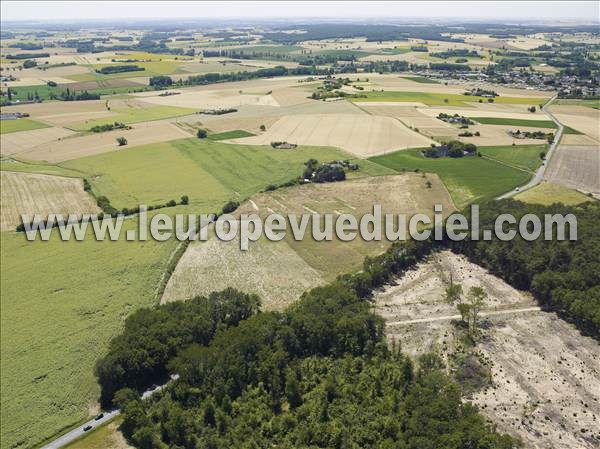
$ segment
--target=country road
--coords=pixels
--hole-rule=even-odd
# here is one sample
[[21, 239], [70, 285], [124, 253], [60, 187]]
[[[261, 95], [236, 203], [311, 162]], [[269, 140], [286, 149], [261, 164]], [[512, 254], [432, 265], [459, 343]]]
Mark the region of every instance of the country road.
[[[94, 429], [103, 425], [115, 418], [120, 414], [120, 409], [116, 409], [109, 412], [104, 412], [104, 416], [97, 420], [93, 418], [67, 433], [62, 435], [48, 444], [44, 445], [41, 449], [57, 449], [65, 446], [82, 437], [90, 432]], [[153, 389], [146, 390], [140, 397], [144, 400], [163, 389], [173, 380], [175, 380], [180, 376], [176, 375], [172, 375], [171, 380], [164, 384]], [[82, 430], [89, 426], [90, 428], [86, 431]]]
[[519, 193], [529, 189], [539, 184], [544, 178], [545, 171], [555, 150], [559, 144], [563, 134], [564, 127], [560, 121], [551, 113], [546, 109], [557, 97], [556, 93], [543, 107], [542, 110], [558, 127], [553, 143], [551, 144], [546, 156], [544, 163], [538, 168], [534, 175], [527, 184], [518, 187], [518, 191], [515, 189], [505, 193], [496, 198], [498, 200], [509, 198]]

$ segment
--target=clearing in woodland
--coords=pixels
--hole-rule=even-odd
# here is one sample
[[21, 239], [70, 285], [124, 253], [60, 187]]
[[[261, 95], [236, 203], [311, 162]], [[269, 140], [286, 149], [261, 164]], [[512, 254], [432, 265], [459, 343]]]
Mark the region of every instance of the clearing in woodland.
[[[591, 449], [597, 447], [598, 419], [600, 415], [600, 357], [597, 343], [591, 338], [582, 336], [575, 328], [553, 314], [540, 311], [531, 297], [514, 289], [482, 268], [455, 254], [445, 251], [431, 256], [429, 260], [408, 271], [396, 284], [375, 295], [375, 311], [385, 318], [387, 339], [398, 342], [404, 351], [414, 357], [432, 351], [439, 352], [448, 363], [452, 372], [467, 391], [471, 391], [469, 397], [502, 431], [520, 437], [527, 447], [564, 449], [579, 448]], [[481, 286], [489, 297], [480, 321], [481, 337], [473, 348], [465, 343], [465, 331], [456, 307], [444, 302], [445, 289], [452, 283], [462, 283], [464, 291], [473, 286]]]

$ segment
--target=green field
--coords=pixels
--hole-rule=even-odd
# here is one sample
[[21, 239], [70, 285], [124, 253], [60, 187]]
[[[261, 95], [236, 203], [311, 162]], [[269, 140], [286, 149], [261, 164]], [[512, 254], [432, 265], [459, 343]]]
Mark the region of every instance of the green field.
[[0, 120], [0, 134], [5, 134], [9, 133], [50, 127], [50, 126], [43, 123], [32, 120], [25, 118], [22, 118], [14, 120]]
[[[557, 129], [557, 125], [551, 120], [533, 120], [521, 119], [505, 118], [483, 117], [468, 117], [471, 119], [481, 124], [514, 126], [519, 127], [533, 127], [553, 129]], [[564, 134], [582, 134], [582, 133], [568, 126], [564, 126]]]
[[209, 140], [215, 141], [231, 139], [235, 139], [239, 138], [255, 136], [255, 134], [242, 130], [234, 130], [220, 133], [210, 134], [208, 137]]
[[428, 78], [420, 76], [402, 76], [401, 78], [423, 84], [439, 84], [439, 82], [435, 80]]
[[[369, 160], [400, 172], [404, 170], [409, 171], [418, 169], [424, 172], [437, 173], [446, 185], [457, 208], [462, 208], [470, 203], [483, 201], [491, 199], [524, 183], [530, 178], [531, 173], [504, 165], [483, 157], [443, 158], [436, 159], [423, 157], [418, 149], [402, 150], [387, 155], [373, 157]], [[532, 155], [523, 153], [521, 164], [526, 164]], [[489, 152], [499, 155], [504, 152], [497, 147]], [[480, 150], [484, 155], [487, 151], [483, 146]], [[511, 149], [516, 147], [505, 147]], [[509, 157], [505, 155], [501, 157]]]
[[95, 126], [109, 124], [116, 122], [121, 122], [125, 124], [132, 124], [169, 118], [193, 114], [198, 111], [190, 108], [186, 108], [171, 106], [154, 106], [145, 108], [136, 107], [126, 108], [114, 108], [110, 110], [117, 115], [101, 118], [88, 120], [84, 122], [75, 122], [68, 125], [68, 128], [78, 131], [86, 131]]
[[[109, 241], [97, 242], [89, 236], [82, 242], [63, 242], [53, 238], [47, 242], [26, 242], [23, 234], [2, 231], [0, 238], [2, 247], [1, 294], [2, 298], [1, 319], [2, 383], [1, 387], [2, 447], [30, 447], [88, 416], [88, 408], [96, 399], [99, 392], [93, 373], [94, 362], [106, 351], [108, 341], [121, 330], [123, 320], [132, 310], [155, 303], [155, 291], [174, 243]], [[134, 227], [136, 220], [126, 220], [124, 228]]]
[[[69, 86], [64, 84], [56, 87], [52, 87], [45, 85], [25, 86], [11, 87], [11, 92], [14, 98], [12, 99], [27, 100], [29, 94], [35, 97], [36, 93], [40, 99], [46, 101], [51, 100], [50, 96], [53, 95], [59, 98], [61, 93]], [[98, 87], [94, 89], [86, 89], [90, 93], [95, 93], [101, 95], [106, 95], [123, 93], [138, 92], [146, 90], [151, 90], [149, 86], [140, 85], [123, 87], [107, 87], [105, 80], [97, 80]], [[143, 72], [128, 72], [131, 73], [145, 73]], [[76, 92], [80, 92], [80, 90], [76, 90]]]
[[534, 119], [530, 120], [522, 119], [506, 118], [484, 117], [477, 117], [469, 116], [469, 118], [481, 124], [498, 125], [519, 126], [528, 127], [549, 128], [556, 129], [557, 125], [553, 121], [549, 120], [536, 120]]
[[[132, 310], [154, 303], [158, 284], [176, 242], [126, 242], [123, 238], [116, 242], [97, 242], [89, 236], [82, 242], [63, 242], [53, 238], [48, 242], [27, 242], [22, 234], [4, 232], [1, 236], [3, 269], [1, 274], [2, 314], [1, 344], [3, 373], [1, 411], [3, 424], [2, 447], [31, 446], [78, 422], [87, 416], [89, 407], [97, 398], [98, 388], [93, 375], [93, 364], [106, 349], [109, 339], [120, 331], [123, 320]], [[206, 213], [218, 210], [232, 198], [245, 198], [265, 188], [267, 184], [284, 182], [302, 174], [303, 162], [312, 157], [324, 161], [349, 157], [344, 153], [333, 148], [303, 147], [293, 151], [275, 150], [269, 147], [232, 145], [196, 139], [183, 140], [144, 146], [67, 162], [62, 166], [39, 165], [40, 171], [65, 170], [69, 173], [77, 172], [91, 180], [95, 193], [107, 195], [116, 207], [151, 204], [190, 195], [190, 205], [160, 210], [169, 213]], [[351, 176], [390, 174], [392, 170], [362, 159], [359, 172]], [[124, 229], [136, 229], [137, 219], [125, 219]], [[5, 161], [3, 167], [10, 168], [20, 164], [15, 161]]]
[[[243, 199], [263, 189], [269, 184], [282, 183], [301, 175], [304, 162], [311, 158], [326, 161], [350, 158], [347, 154], [333, 148], [315, 147], [301, 147], [293, 151], [275, 150], [269, 147], [234, 145], [192, 138], [142, 146], [65, 162], [62, 166], [83, 172], [91, 180], [95, 193], [107, 196], [115, 207], [120, 208], [144, 204], [163, 203], [171, 199], [178, 199], [183, 195], [188, 195], [192, 204], [205, 211], [213, 211], [232, 198]], [[377, 175], [390, 173], [382, 167], [361, 160], [359, 173]]]
[[480, 147], [479, 150], [482, 155], [490, 158], [521, 169], [530, 171], [532, 174], [541, 163], [540, 153], [548, 151], [548, 145], [544, 144], [538, 145], [499, 146], [493, 147]]
[[[360, 102], [419, 102], [431, 106], [443, 106], [441, 105], [469, 107], [468, 102], [478, 102], [480, 97], [456, 94], [413, 92], [393, 91], [379, 91], [375, 92], [364, 92], [365, 98], [359, 98], [351, 99], [351, 101]], [[541, 98], [512, 97], [499, 96], [494, 99], [494, 103], [536, 105], [545, 100]], [[482, 101], [487, 102], [485, 98]]]
[[73, 177], [81, 177], [81, 174], [75, 171], [71, 170], [52, 164], [36, 161], [27, 161], [15, 159], [7, 156], [0, 159], [0, 170], [4, 170], [20, 172], [37, 173], [60, 176]]

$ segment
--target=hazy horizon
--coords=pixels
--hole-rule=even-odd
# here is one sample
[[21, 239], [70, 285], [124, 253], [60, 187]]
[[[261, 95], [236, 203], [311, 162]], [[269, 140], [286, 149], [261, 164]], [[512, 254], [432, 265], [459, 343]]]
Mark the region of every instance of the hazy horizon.
[[[413, 19], [481, 21], [489, 21], [510, 19], [516, 21], [562, 21], [599, 22], [600, 2], [531, 2], [394, 2], [290, 2], [188, 2], [184, 1], [168, 2], [142, 2], [132, 1], [118, 2], [78, 1], [74, 2], [38, 1], [2, 1], [1, 6], [2, 22], [28, 21], [41, 22], [88, 20], [115, 20], [115, 10], [110, 5], [118, 9], [118, 20], [213, 20], [217, 19], [254, 20], [301, 19], [305, 18], [328, 19], [372, 19], [386, 20]], [[435, 13], [427, 16], [430, 10]]]

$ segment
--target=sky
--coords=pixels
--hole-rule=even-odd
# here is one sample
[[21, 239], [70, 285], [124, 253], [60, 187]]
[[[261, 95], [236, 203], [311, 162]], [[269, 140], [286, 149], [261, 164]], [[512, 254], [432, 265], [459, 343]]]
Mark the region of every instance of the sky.
[[182, 1], [122, 1], [113, 3], [94, 1], [12, 1], [2, 0], [0, 4], [2, 21], [30, 21], [90, 19], [145, 19], [162, 18], [166, 19], [185, 18], [191, 19], [246, 18], [250, 19], [318, 17], [329, 18], [352, 18], [371, 17], [382, 18], [401, 17], [469, 19], [483, 19], [490, 20], [506, 18], [551, 20], [574, 19], [587, 22], [600, 21], [600, 2], [596, 0], [587, 2], [567, 1], [554, 2], [546, 1], [514, 2], [506, 1], [454, 2], [449, 1], [435, 2], [372, 2], [326, 1], [322, 2], [282, 1], [246, 1], [226, 2]]

